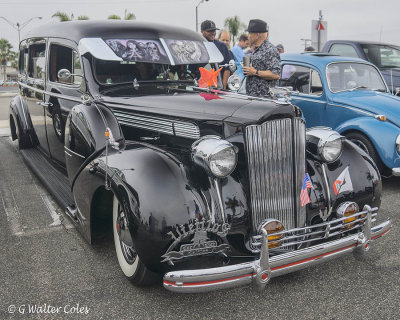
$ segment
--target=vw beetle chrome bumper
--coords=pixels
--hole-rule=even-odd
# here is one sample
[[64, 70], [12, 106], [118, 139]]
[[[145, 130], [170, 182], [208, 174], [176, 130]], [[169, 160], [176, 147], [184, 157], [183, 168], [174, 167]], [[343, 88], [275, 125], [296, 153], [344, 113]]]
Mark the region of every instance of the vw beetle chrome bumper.
[[366, 214], [365, 221], [361, 232], [345, 237], [306, 248], [270, 257], [268, 250], [268, 239], [266, 231], [263, 228], [262, 244], [259, 259], [251, 262], [208, 269], [186, 270], [169, 272], [164, 275], [163, 285], [168, 290], [183, 293], [192, 293], [205, 292], [242, 286], [253, 283], [262, 291], [271, 278], [302, 269], [306, 267], [330, 260], [349, 253], [353, 252], [356, 257], [365, 254], [369, 249], [371, 242], [386, 234], [391, 229], [392, 223], [390, 218], [386, 221], [376, 226], [371, 227], [372, 219], [372, 211], [378, 208], [372, 209], [366, 206], [364, 209]]

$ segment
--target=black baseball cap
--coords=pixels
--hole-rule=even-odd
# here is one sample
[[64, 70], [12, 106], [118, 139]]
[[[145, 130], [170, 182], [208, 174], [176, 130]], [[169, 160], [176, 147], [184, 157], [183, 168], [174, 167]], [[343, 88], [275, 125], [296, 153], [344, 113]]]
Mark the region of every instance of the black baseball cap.
[[258, 19], [253, 19], [249, 21], [249, 24], [247, 30], [249, 33], [263, 33], [268, 32], [268, 26], [266, 22], [262, 20]]
[[214, 22], [210, 20], [206, 20], [201, 23], [201, 31], [206, 31], [221, 30], [218, 28], [216, 28], [216, 26]]

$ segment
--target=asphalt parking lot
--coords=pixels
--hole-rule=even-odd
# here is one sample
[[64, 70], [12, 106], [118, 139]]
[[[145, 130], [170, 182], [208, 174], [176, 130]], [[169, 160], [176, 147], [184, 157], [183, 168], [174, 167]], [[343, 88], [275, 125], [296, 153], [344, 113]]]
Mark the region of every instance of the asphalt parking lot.
[[[373, 245], [369, 254], [362, 262], [348, 256], [282, 277], [272, 279], [264, 292], [260, 293], [250, 287], [196, 295], [180, 295], [166, 291], [161, 284], [145, 288], [137, 288], [130, 284], [119, 269], [112, 240], [93, 246], [86, 243], [34, 175], [28, 170], [15, 144], [10, 139], [6, 131], [9, 96], [0, 96], [0, 141], [0, 319], [308, 319], [400, 319], [400, 237], [399, 232], [400, 178], [385, 179], [382, 185], [384, 190], [379, 221], [392, 217], [394, 226], [389, 234]], [[32, 307], [55, 312], [31, 314]]]

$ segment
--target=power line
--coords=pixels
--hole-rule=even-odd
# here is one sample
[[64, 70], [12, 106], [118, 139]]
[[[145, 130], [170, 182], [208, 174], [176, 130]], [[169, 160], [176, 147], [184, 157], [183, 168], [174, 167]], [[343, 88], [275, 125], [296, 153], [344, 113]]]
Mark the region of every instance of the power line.
[[[34, 1], [36, 2], [28, 1], [23, 1], [19, 2], [15, 1], [10, 1], [0, 2], [0, 5], [5, 4], [24, 4], [28, 5], [29, 4], [33, 5], [42, 4], [51, 4], [55, 5], [64, 4], [98, 4], [105, 4], [109, 5], [111, 4], [109, 0], [107, 1], [56, 1], [58, 2], [52, 1]], [[137, 1], [134, 0], [130, 1], [113, 1], [112, 4], [118, 4], [125, 3], [129, 4], [148, 3], [157, 3], [178, 2], [186, 2], [189, 0], [135, 0]]]

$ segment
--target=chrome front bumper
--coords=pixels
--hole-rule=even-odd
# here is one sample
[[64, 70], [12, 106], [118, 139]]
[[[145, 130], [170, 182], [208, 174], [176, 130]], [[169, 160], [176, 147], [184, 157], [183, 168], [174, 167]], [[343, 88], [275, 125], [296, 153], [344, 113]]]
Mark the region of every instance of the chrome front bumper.
[[261, 250], [259, 259], [251, 262], [208, 269], [186, 270], [169, 272], [164, 275], [163, 285], [168, 290], [181, 293], [192, 293], [205, 292], [242, 286], [253, 283], [257, 286], [259, 290], [263, 290], [268, 282], [271, 278], [302, 269], [306, 267], [330, 260], [349, 253], [353, 252], [355, 256], [364, 255], [369, 249], [371, 242], [386, 234], [392, 228], [392, 223], [390, 217], [387, 221], [371, 228], [371, 210], [368, 206], [365, 222], [361, 232], [339, 239], [312, 246], [307, 248], [269, 257], [268, 246], [268, 237], [265, 231], [263, 233]]

